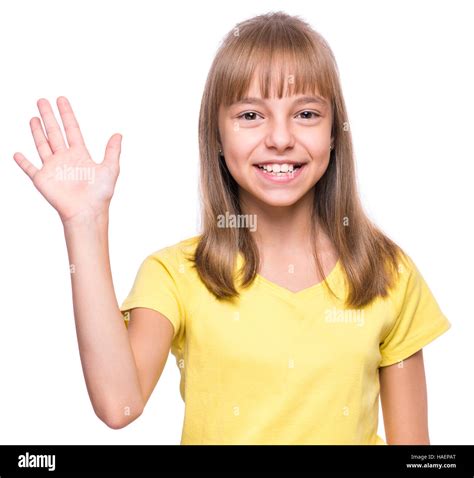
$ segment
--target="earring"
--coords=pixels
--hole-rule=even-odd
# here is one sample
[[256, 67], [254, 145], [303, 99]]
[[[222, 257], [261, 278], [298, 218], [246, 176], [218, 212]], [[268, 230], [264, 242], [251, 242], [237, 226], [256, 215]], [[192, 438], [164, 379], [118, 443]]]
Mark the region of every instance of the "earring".
[[222, 156], [223, 156], [222, 153], [222, 149], [219, 148], [219, 155]]

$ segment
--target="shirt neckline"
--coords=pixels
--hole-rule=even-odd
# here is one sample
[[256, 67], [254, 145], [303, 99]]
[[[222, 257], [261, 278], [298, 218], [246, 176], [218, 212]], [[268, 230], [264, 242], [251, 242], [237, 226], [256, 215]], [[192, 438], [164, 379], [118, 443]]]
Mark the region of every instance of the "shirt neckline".
[[[309, 294], [314, 294], [322, 292], [325, 290], [325, 286], [324, 282], [325, 280], [333, 290], [340, 278], [340, 274], [342, 266], [340, 256], [335, 265], [322, 281], [298, 291], [293, 291], [272, 281], [257, 273], [256, 273], [255, 278], [256, 282], [271, 290], [278, 293], [280, 296], [284, 296], [293, 299], [299, 298]], [[238, 268], [243, 264], [243, 257], [241, 252], [238, 252]]]
[[[288, 297], [294, 298], [298, 298], [305, 295], [317, 293], [324, 290], [324, 279], [317, 283], [305, 288], [298, 291], [293, 291], [272, 281], [257, 273], [256, 276], [258, 282], [278, 292], [280, 295], [283, 294]], [[326, 282], [331, 286], [335, 284], [340, 267], [341, 267], [340, 258], [339, 258], [334, 266], [329, 273], [325, 277]]]

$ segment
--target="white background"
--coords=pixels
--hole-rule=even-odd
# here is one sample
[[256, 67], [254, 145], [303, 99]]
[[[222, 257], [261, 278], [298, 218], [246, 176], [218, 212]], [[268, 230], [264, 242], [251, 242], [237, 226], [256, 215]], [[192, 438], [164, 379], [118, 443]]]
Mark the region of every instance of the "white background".
[[[472, 145], [474, 94], [472, 3], [457, 1], [256, 1], [220, 2], [212, 1], [163, 3], [154, 1], [29, 1], [3, 2], [0, 7], [0, 202], [1, 206], [0, 425], [0, 444], [178, 444], [180, 439], [184, 405], [179, 395], [179, 371], [172, 355], [143, 415], [125, 429], [111, 430], [94, 415], [84, 382], [75, 334], [67, 254], [60, 219], [13, 160], [13, 153], [21, 150], [37, 167], [41, 166], [27, 122], [39, 114], [35, 102], [42, 97], [48, 98], [57, 114], [56, 97], [66, 95], [72, 104], [93, 158], [102, 162], [106, 140], [115, 132], [123, 133], [121, 172], [111, 206], [110, 249], [115, 289], [120, 304], [128, 293], [141, 261], [153, 251], [199, 233], [197, 123], [201, 97], [208, 70], [221, 39], [238, 22], [255, 15], [278, 9], [304, 18], [327, 39], [337, 59], [354, 140], [359, 186], [365, 208], [374, 221], [412, 256], [453, 328], [424, 349], [428, 389], [431, 444], [474, 444], [474, 398], [472, 382], [473, 291], [473, 149]], [[384, 437], [381, 413], [379, 434]]]

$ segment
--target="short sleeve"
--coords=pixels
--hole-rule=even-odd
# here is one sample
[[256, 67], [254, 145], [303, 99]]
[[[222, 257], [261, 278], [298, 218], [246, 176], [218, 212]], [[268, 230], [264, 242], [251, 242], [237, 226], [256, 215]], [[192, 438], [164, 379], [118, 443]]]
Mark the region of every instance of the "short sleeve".
[[399, 267], [399, 279], [392, 296], [395, 307], [395, 322], [380, 344], [380, 350], [381, 358], [380, 367], [391, 365], [407, 358], [418, 351], [448, 330], [451, 324], [441, 310], [426, 282], [416, 266], [409, 256], [405, 255], [406, 259]]
[[120, 308], [124, 320], [127, 327], [130, 319], [130, 309], [137, 307], [149, 308], [159, 312], [167, 318], [173, 326], [174, 331], [173, 340], [182, 335], [184, 327], [183, 305], [182, 305], [177, 282], [179, 272], [175, 267], [171, 258], [166, 253], [166, 248], [148, 256], [141, 264], [135, 278], [131, 291], [122, 304]]

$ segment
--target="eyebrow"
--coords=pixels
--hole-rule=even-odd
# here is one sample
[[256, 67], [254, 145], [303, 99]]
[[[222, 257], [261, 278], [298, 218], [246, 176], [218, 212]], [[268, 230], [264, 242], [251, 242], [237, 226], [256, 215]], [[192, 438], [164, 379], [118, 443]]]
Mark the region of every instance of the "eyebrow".
[[[317, 96], [304, 96], [299, 98], [294, 101], [294, 105], [298, 105], [306, 103], [317, 103], [327, 107], [327, 101], [321, 97]], [[233, 103], [232, 106], [243, 104], [261, 104], [265, 102], [262, 98], [252, 97], [247, 97], [239, 100]]]

